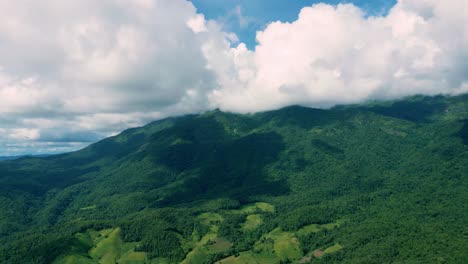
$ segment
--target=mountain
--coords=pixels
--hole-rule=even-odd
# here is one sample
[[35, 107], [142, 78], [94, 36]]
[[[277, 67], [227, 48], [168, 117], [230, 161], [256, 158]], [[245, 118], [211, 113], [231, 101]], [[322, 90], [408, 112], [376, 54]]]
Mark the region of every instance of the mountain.
[[43, 154], [41, 155], [30, 155], [14, 156], [0, 156], [0, 161], [9, 160], [13, 160], [26, 157], [46, 157], [51, 156], [47, 154]]
[[30, 157], [0, 162], [0, 263], [310, 263], [463, 263], [467, 258], [466, 222], [468, 218], [466, 208], [468, 165], [468, 94], [452, 97], [430, 97], [418, 96], [396, 101], [340, 106], [327, 110], [293, 106], [274, 111], [243, 115], [216, 111], [161, 120], [139, 128], [130, 129], [76, 152], [41, 158]]
[[7, 160], [11, 160], [19, 158], [20, 157], [14, 156], [0, 156], [0, 161]]

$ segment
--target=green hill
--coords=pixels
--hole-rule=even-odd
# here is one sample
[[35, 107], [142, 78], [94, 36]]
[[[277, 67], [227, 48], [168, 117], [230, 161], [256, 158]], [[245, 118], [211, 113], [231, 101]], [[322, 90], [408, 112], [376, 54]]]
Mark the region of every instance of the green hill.
[[464, 263], [468, 257], [468, 244], [466, 235], [468, 182], [468, 94], [454, 97], [413, 97], [398, 101], [341, 106], [323, 110], [294, 106], [274, 111], [244, 115], [213, 111], [202, 114], [164, 119], [101, 141], [77, 152], [40, 158], [26, 158], [0, 162], [0, 263], [308, 263]]

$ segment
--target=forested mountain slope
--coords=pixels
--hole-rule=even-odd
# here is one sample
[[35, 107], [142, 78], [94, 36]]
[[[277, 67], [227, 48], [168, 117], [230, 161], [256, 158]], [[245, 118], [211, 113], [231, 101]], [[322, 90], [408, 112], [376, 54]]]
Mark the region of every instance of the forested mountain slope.
[[26, 158], [0, 162], [0, 263], [215, 263], [412, 263], [466, 263], [468, 249], [466, 233], [468, 181], [468, 95], [452, 97], [414, 97], [399, 101], [335, 107], [329, 110], [323, 110], [294, 106], [274, 111], [247, 115], [232, 114], [218, 111], [161, 120], [140, 128], [131, 129], [76, 152], [42, 158]]

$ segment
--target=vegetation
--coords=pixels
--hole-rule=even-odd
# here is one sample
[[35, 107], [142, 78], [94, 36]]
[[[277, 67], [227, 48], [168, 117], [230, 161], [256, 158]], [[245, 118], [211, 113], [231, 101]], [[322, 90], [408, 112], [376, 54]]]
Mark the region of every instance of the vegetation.
[[323, 110], [294, 106], [275, 111], [246, 115], [241, 115], [217, 111], [162, 120], [140, 128], [131, 129], [76, 152], [48, 157], [29, 157], [0, 162], [0, 263], [55, 263], [363, 263], [464, 263], [468, 257], [468, 243], [466, 239], [468, 172], [468, 94], [454, 97], [414, 97], [399, 101], [346, 106]]

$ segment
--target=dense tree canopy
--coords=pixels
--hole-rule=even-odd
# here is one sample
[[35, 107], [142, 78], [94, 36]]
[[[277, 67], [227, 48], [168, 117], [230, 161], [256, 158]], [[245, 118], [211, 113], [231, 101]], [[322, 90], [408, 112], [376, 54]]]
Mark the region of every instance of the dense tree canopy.
[[72, 263], [98, 263], [92, 261], [117, 261], [99, 250], [104, 247], [123, 263], [124, 258], [141, 256], [141, 263], [234, 263], [253, 258], [260, 262], [269, 258], [275, 263], [299, 262], [308, 263], [461, 263], [467, 259], [468, 246], [464, 233], [468, 219], [466, 207], [468, 164], [468, 95], [452, 97], [413, 97], [400, 101], [336, 107], [328, 110], [321, 110], [295, 106], [269, 112], [241, 115], [217, 111], [161, 120], [140, 128], [131, 129], [77, 152], [41, 158], [27, 158], [0, 162], [0, 263], [58, 263], [68, 256], [80, 259]]

